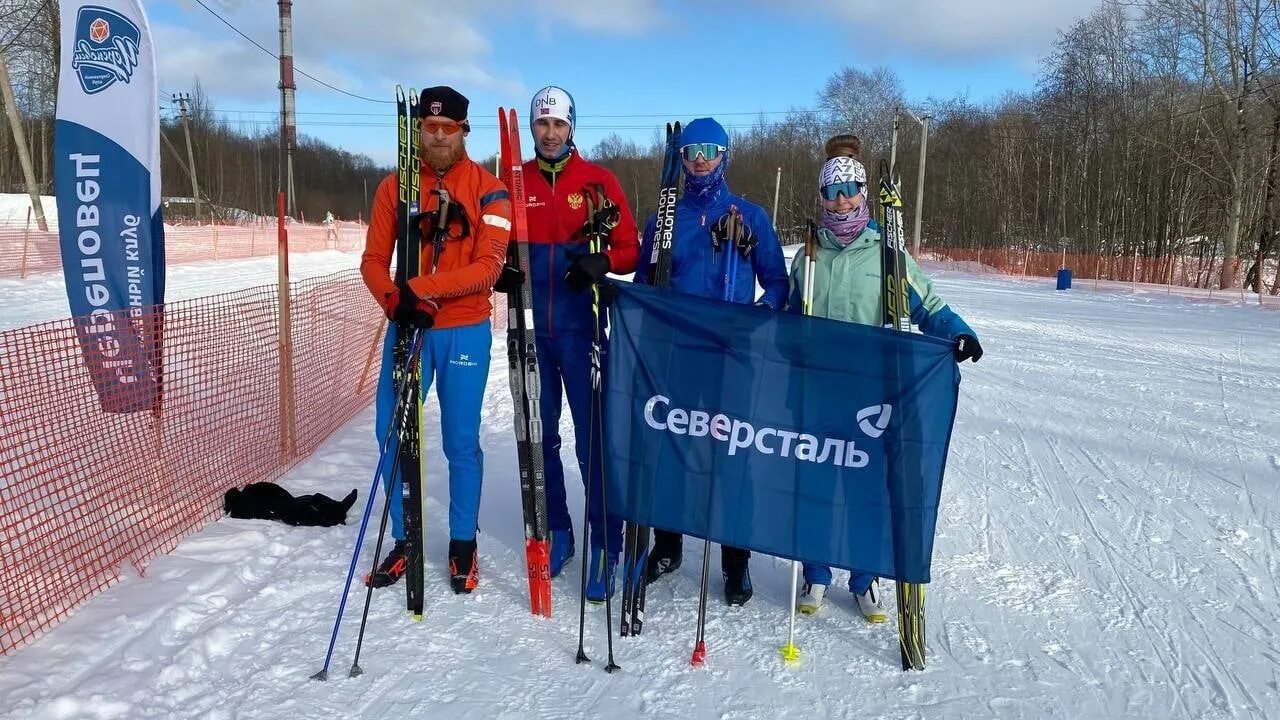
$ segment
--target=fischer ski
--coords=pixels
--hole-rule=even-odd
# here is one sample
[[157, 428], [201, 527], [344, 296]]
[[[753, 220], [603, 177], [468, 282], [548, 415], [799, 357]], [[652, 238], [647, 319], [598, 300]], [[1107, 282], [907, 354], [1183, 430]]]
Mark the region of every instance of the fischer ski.
[[[422, 618], [424, 591], [424, 545], [422, 474], [420, 436], [421, 406], [421, 387], [420, 368], [407, 362], [413, 328], [405, 324], [397, 324], [393, 356], [395, 367], [393, 378], [397, 385], [404, 379], [395, 375], [404, 368], [414, 367], [408, 378], [407, 410], [398, 455], [401, 483], [401, 498], [404, 520], [406, 559], [406, 603], [408, 612], [417, 620]], [[420, 134], [417, 124], [417, 94], [415, 88], [409, 88], [407, 97], [397, 85], [398, 149], [398, 216], [396, 240], [396, 283], [405, 282], [421, 274], [421, 230], [418, 224], [420, 209], [420, 177], [419, 148]]]
[[[901, 197], [897, 186], [896, 169], [880, 160], [880, 206], [882, 234], [883, 327], [902, 332], [910, 332], [910, 301], [905, 252], [902, 246], [904, 235]], [[923, 584], [895, 581], [902, 670], [923, 670], [925, 666], [925, 615], [924, 610], [925, 588]], [[917, 502], [921, 491], [918, 478], [910, 477], [908, 469], [901, 466], [897, 453], [891, 452], [888, 460], [890, 503], [899, 507]], [[919, 527], [895, 528], [895, 553], [899, 546], [896, 537], [919, 537]], [[895, 386], [902, 373], [896, 362], [889, 365]]]

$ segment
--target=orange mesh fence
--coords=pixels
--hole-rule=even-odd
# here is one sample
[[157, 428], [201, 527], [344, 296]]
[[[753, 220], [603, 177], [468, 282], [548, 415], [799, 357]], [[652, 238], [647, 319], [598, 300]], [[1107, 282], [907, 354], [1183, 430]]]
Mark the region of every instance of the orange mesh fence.
[[[170, 264], [189, 262], [270, 256], [276, 254], [277, 230], [275, 225], [250, 224], [237, 225], [171, 226], [165, 228], [165, 244], [166, 262]], [[24, 277], [33, 273], [57, 271], [62, 269], [58, 233], [53, 230], [43, 232], [31, 227], [9, 227], [0, 227], [0, 277]], [[288, 226], [290, 252], [310, 252], [331, 249], [347, 252], [363, 252], [366, 226], [351, 222], [338, 222], [333, 226], [292, 224]]]
[[82, 357], [74, 323], [70, 318], [0, 333], [0, 556], [0, 654], [8, 654], [117, 579], [129, 566], [141, 573], [151, 558], [174, 548], [182, 537], [221, 515], [222, 495], [229, 487], [277, 479], [373, 399], [381, 353], [371, 352], [381, 337], [381, 317], [355, 270], [293, 283], [291, 316], [296, 426], [290, 433], [281, 416], [277, 297], [274, 286], [167, 304], [164, 310], [163, 409], [159, 418], [147, 411], [124, 414], [104, 413]]
[[[1217, 289], [1222, 269], [1222, 258], [1174, 255], [1125, 257], [1093, 254], [1065, 254], [1048, 252], [1030, 252], [1023, 250], [1003, 248], [977, 249], [946, 248], [942, 249], [924, 248], [920, 259], [940, 263], [945, 267], [973, 272], [982, 272], [1034, 277], [1055, 277], [1060, 267], [1070, 268], [1075, 280], [1101, 281], [1109, 287], [1139, 287], [1177, 293], [1187, 296], [1227, 296], [1244, 297], [1244, 268], [1249, 261], [1242, 261], [1237, 277], [1239, 285], [1229, 290]], [[1264, 293], [1253, 297], [1259, 305], [1280, 306], [1280, 298], [1275, 297], [1279, 288], [1276, 262], [1267, 262], [1263, 274]]]

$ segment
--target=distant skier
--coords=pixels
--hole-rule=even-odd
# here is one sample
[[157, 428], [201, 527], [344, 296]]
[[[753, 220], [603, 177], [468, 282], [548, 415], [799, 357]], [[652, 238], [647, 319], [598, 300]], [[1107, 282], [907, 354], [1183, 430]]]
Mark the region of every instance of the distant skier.
[[[871, 218], [866, 192], [867, 178], [865, 167], [849, 154], [857, 154], [860, 145], [856, 136], [844, 135], [827, 142], [828, 153], [838, 153], [823, 164], [819, 177], [819, 196], [824, 211], [817, 232], [819, 245], [815, 276], [811, 315], [867, 325], [882, 324], [882, 243], [878, 225]], [[979, 360], [984, 353], [975, 332], [934, 293], [931, 281], [923, 274], [914, 259], [904, 252], [910, 291], [910, 318], [925, 334], [956, 342], [955, 361]], [[832, 579], [831, 567], [805, 562], [804, 569], [805, 584], [796, 606], [804, 614], [814, 614], [821, 608]], [[875, 576], [854, 572], [847, 584], [865, 618], [875, 624], [887, 619]], [[806, 264], [804, 253], [798, 253], [792, 261], [788, 310], [802, 312], [802, 294]]]
[[333, 215], [332, 211], [327, 211], [324, 219], [323, 224], [326, 229], [326, 247], [336, 247], [337, 243], [336, 221]]
[[[699, 118], [686, 125], [681, 136], [684, 192], [677, 204], [672, 256], [671, 289], [708, 298], [725, 299], [726, 274], [731, 262], [737, 263], [730, 302], [759, 305], [771, 309], [782, 309], [787, 290], [785, 261], [769, 216], [763, 208], [731, 193], [724, 178], [730, 157], [729, 138], [724, 128], [712, 118]], [[721, 554], [725, 601], [731, 605], [743, 605], [753, 593], [749, 572], [749, 550], [722, 545]], [[649, 583], [681, 566], [683, 535], [656, 529], [646, 571]], [[648, 263], [656, 229], [656, 214], [646, 223], [640, 255], [643, 260], [635, 276], [636, 282], [648, 282], [650, 271]], [[755, 296], [756, 281], [765, 291], [758, 301]], [[740, 222], [730, 222], [733, 213]]]

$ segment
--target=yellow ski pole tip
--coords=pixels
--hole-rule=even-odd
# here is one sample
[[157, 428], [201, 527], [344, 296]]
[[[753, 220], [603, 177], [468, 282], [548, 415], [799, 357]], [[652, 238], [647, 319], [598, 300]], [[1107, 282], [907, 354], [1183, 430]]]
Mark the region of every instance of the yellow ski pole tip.
[[781, 647], [780, 652], [785, 663], [792, 664], [799, 662], [800, 654], [799, 649], [793, 644], [787, 644]]

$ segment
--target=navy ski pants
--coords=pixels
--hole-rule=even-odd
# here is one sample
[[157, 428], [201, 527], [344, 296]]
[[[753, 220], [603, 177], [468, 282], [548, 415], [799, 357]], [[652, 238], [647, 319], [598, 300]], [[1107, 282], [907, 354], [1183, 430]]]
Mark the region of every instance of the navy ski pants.
[[[622, 543], [622, 518], [610, 512], [601, 536], [603, 513], [603, 399], [593, 415], [591, 377], [592, 333], [586, 332], [536, 338], [541, 386], [540, 414], [543, 424], [544, 454], [548, 524], [549, 530], [568, 530], [573, 527], [567, 501], [561, 451], [562, 441], [559, 429], [563, 401], [567, 399], [573, 423], [578, 468], [584, 483], [590, 482], [588, 511], [591, 547], [604, 547], [607, 534], [609, 551], [620, 552]], [[602, 369], [607, 363], [607, 338], [602, 343], [601, 361]]]

